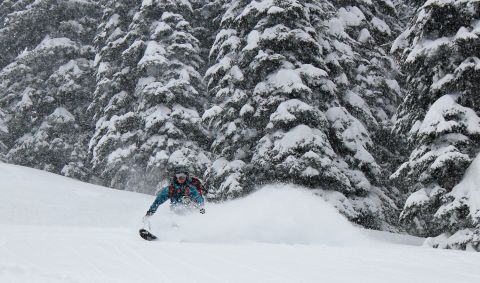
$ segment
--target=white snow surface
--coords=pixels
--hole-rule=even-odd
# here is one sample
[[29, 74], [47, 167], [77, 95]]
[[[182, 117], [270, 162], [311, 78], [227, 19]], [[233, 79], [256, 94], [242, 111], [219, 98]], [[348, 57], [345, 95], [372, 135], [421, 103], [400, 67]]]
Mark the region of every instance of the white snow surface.
[[209, 282], [361, 282], [378, 283], [413, 282], [459, 283], [480, 282], [480, 254], [420, 247], [422, 239], [396, 234], [364, 230], [354, 226], [337, 213], [330, 205], [309, 191], [288, 185], [269, 185], [244, 198], [221, 204], [206, 203], [206, 215], [195, 214], [180, 216], [172, 214], [166, 205], [161, 206], [151, 220], [152, 231], [159, 236], [160, 241], [148, 242], [139, 237], [140, 220], [153, 200], [153, 196], [104, 188], [33, 169], [0, 163], [0, 282]]

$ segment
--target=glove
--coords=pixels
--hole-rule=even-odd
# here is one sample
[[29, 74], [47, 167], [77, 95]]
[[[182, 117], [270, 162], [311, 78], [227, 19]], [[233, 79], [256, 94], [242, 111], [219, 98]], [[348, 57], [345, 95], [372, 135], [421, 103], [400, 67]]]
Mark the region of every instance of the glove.
[[154, 212], [150, 210], [148, 211], [147, 212], [145, 216], [149, 217], [153, 215], [155, 212]]
[[199, 212], [202, 214], [205, 214], [205, 209], [204, 208], [200, 208]]

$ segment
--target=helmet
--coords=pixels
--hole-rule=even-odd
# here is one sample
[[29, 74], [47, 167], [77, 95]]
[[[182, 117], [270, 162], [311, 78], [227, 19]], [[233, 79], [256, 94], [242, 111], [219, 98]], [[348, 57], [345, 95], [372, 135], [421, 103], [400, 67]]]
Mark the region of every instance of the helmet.
[[180, 165], [175, 167], [174, 166], [173, 174], [184, 173], [187, 175], [189, 174], [189, 171], [187, 167], [182, 165]]

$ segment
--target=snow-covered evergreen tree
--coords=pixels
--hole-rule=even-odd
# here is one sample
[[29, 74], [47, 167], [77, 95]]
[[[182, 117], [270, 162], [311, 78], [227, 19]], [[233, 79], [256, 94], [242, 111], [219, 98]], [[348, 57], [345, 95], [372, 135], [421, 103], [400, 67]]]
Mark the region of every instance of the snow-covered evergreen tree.
[[127, 41], [126, 34], [135, 14], [139, 8], [135, 1], [123, 1], [101, 0], [103, 15], [94, 41], [96, 50], [95, 67], [96, 87], [93, 98], [89, 106], [88, 112], [96, 124], [95, 131], [89, 145], [89, 151], [91, 155], [92, 168], [95, 176], [101, 179], [96, 181], [107, 186], [112, 186], [112, 180], [120, 170], [125, 171], [123, 175], [128, 176], [130, 168], [134, 169], [132, 164], [123, 159], [124, 165], [113, 166], [107, 167], [109, 154], [115, 150], [135, 143], [138, 137], [130, 133], [131, 125], [139, 121], [130, 114], [133, 110], [135, 99], [132, 94], [135, 87], [135, 77], [132, 71], [143, 51], [144, 46], [139, 46], [140, 50], [137, 50], [137, 54], [130, 53], [129, 56], [137, 55], [131, 59], [122, 55], [128, 48], [132, 40]]
[[395, 130], [400, 135], [407, 138], [412, 152], [407, 161], [401, 165], [392, 177], [410, 193], [401, 216], [401, 221], [408, 231], [416, 235], [429, 236], [436, 236], [441, 233], [448, 241], [447, 248], [465, 248], [469, 245], [479, 250], [479, 242], [480, 214], [471, 193], [454, 188], [460, 181], [466, 169], [480, 150], [480, 125], [478, 92], [480, 79], [480, 62], [478, 50], [480, 31], [477, 24], [480, 19], [480, 3], [476, 1], [450, 1], [430, 0], [419, 8], [416, 15], [406, 30], [397, 40], [392, 50], [401, 56], [403, 70], [407, 76], [407, 95], [399, 110]]
[[201, 74], [204, 75], [209, 67], [208, 60], [210, 51], [220, 27], [220, 22], [230, 0], [190, 0], [194, 9], [193, 17], [196, 24], [193, 28], [193, 32], [196, 38], [198, 39], [201, 51], [200, 54], [201, 58], [206, 62], [201, 70]]
[[[140, 78], [136, 88], [135, 96], [139, 98], [137, 112], [144, 124], [144, 135], [140, 148], [148, 173], [155, 176], [154, 182], [169, 177], [168, 173], [173, 166], [180, 165], [187, 166], [192, 174], [203, 175], [210, 162], [209, 153], [203, 149], [208, 147], [208, 132], [204, 129], [200, 115], [206, 102], [203, 78], [200, 72], [204, 67], [205, 63], [201, 57], [200, 41], [195, 37], [194, 7], [191, 3], [184, 1], [173, 1], [157, 1], [142, 7], [141, 13], [145, 14], [145, 19], [154, 21], [149, 25], [150, 31], [146, 40], [147, 47], [143, 56], [138, 64]], [[161, 17], [152, 17], [155, 13]]]
[[[390, 211], [387, 218], [393, 225], [396, 211], [387, 208], [396, 206], [391, 199], [398, 199], [399, 192], [386, 181], [398, 162], [397, 143], [390, 132], [391, 120], [399, 101], [402, 91], [396, 79], [399, 75], [395, 62], [388, 52], [391, 43], [402, 27], [398, 19], [398, 14], [392, 1], [381, 1], [332, 1], [336, 8], [336, 14], [327, 21], [327, 36], [322, 38], [321, 44], [327, 55], [326, 62], [337, 87], [336, 91], [339, 98], [339, 106], [335, 105], [327, 111], [332, 134], [332, 145], [346, 163], [343, 170], [350, 180], [350, 186], [357, 196], [376, 199], [375, 201], [367, 201], [363, 198], [351, 197], [358, 210], [365, 211]], [[383, 212], [373, 218], [382, 218]], [[366, 218], [360, 222], [370, 222]]]
[[[2, 43], [0, 47], [0, 68], [1, 68], [12, 62], [25, 48], [32, 49], [42, 40], [49, 29], [55, 26], [58, 22], [56, 18], [58, 15], [55, 11], [56, 7], [52, 5], [53, 1], [38, 1], [38, 3], [32, 0], [5, 0], [0, 3], [0, 36]], [[48, 16], [50, 7], [52, 8], [51, 17]]]
[[[327, 74], [322, 68], [323, 64], [315, 38], [315, 32], [310, 23], [308, 8], [303, 1], [232, 1], [221, 22], [221, 27], [210, 54], [210, 60], [215, 63], [207, 72], [206, 76], [210, 94], [213, 98], [215, 105], [206, 112], [203, 117], [213, 131], [216, 138], [212, 146], [212, 152], [218, 157], [207, 173], [208, 179], [218, 191], [218, 197], [227, 198], [243, 195], [252, 189], [251, 183], [261, 181], [280, 181], [279, 176], [283, 173], [281, 180], [288, 182], [297, 177], [299, 172], [306, 171], [312, 162], [302, 156], [312, 144], [312, 153], [317, 151], [319, 155], [331, 161], [333, 153], [321, 126], [326, 120], [323, 114], [313, 106], [306, 105], [314, 101], [315, 93], [327, 95], [331, 94], [332, 83], [326, 78]], [[306, 135], [306, 143], [300, 144], [303, 137], [298, 137], [298, 144], [294, 142], [287, 148], [274, 148], [273, 142], [282, 143], [281, 139], [288, 138], [289, 130]], [[296, 113], [300, 120], [291, 115], [292, 121], [285, 120], [288, 111]], [[298, 163], [296, 168], [291, 168], [286, 164], [290, 155], [293, 163]], [[294, 153], [296, 146], [299, 153]]]
[[390, 118], [394, 115], [401, 92], [399, 84], [395, 79], [398, 74], [394, 60], [388, 53], [390, 45], [395, 36], [399, 34], [402, 27], [399, 23], [397, 12], [391, 1], [387, 0], [379, 1], [348, 1], [334, 1], [337, 7], [337, 15], [328, 22], [329, 32], [335, 38], [325, 46], [329, 52], [328, 60], [329, 66], [335, 73], [337, 84], [345, 94], [342, 95], [342, 104], [353, 114], [363, 122], [373, 134], [383, 128], [382, 132], [391, 125]]
[[[91, 109], [98, 121], [95, 134], [90, 144], [93, 158], [94, 168], [107, 185], [121, 189], [153, 191], [153, 187], [161, 180], [169, 177], [169, 170], [176, 165], [185, 165], [190, 168], [193, 174], [202, 174], [209, 163], [209, 154], [202, 149], [208, 142], [208, 134], [201, 124], [200, 114], [206, 102], [202, 76], [199, 71], [204, 67], [205, 63], [200, 56], [201, 52], [198, 39], [194, 35], [194, 23], [188, 22], [193, 19], [194, 7], [187, 1], [159, 0], [157, 1], [145, 1], [138, 7], [119, 4], [125, 17], [108, 8], [104, 17], [105, 23], [101, 26], [104, 30], [98, 39], [100, 52], [97, 57], [98, 67], [97, 77], [98, 83]], [[119, 21], [129, 17], [132, 21], [127, 25]]]
[[88, 104], [93, 84], [92, 77], [92, 60], [94, 56], [93, 49], [90, 45], [94, 35], [97, 10], [97, 4], [92, 1], [58, 1], [40, 0], [38, 1], [16, 1], [12, 3], [4, 2], [2, 8], [7, 4], [9, 13], [3, 16], [3, 26], [0, 30], [0, 41], [3, 67], [0, 72], [0, 107], [4, 117], [2, 143], [8, 150], [6, 157], [9, 162], [42, 169], [86, 180], [88, 176], [88, 168], [85, 163], [87, 159], [87, 144], [89, 139], [91, 120], [84, 113]]
[[[230, 198], [248, 193], [253, 187], [251, 183], [290, 182], [323, 189], [321, 193], [351, 219], [370, 227], [380, 227], [383, 221], [393, 222], [395, 207], [392, 196], [384, 184], [385, 176], [372, 153], [376, 146], [369, 129], [376, 129], [380, 137], [390, 123], [383, 121], [392, 117], [399, 92], [398, 84], [391, 78], [395, 75], [392, 61], [378, 44], [388, 44], [388, 38], [376, 42], [372, 36], [380, 37], [385, 28], [381, 20], [372, 16], [372, 12], [358, 21], [361, 26], [371, 27], [371, 35], [362, 42], [358, 38], [370, 32], [364, 28], [353, 27], [350, 36], [349, 17], [362, 14], [358, 8], [348, 7], [354, 11], [350, 16], [345, 8], [338, 10], [328, 1], [232, 1], [221, 22], [222, 29], [218, 34], [210, 54], [213, 64], [206, 74], [209, 91], [215, 105], [205, 112], [203, 117], [216, 137], [211, 149], [217, 158], [207, 173], [207, 180], [215, 184], [217, 198]], [[387, 7], [390, 23], [395, 15], [394, 7]], [[357, 76], [352, 66], [363, 72], [363, 76]], [[357, 44], [354, 52], [349, 44]], [[361, 57], [368, 53], [370, 61]], [[396, 33], [392, 32], [388, 36], [393, 37]]]

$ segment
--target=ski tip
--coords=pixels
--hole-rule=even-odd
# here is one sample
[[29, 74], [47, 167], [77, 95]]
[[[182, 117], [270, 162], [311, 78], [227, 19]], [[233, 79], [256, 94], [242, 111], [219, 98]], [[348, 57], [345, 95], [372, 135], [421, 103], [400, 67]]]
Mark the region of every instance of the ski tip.
[[148, 241], [152, 241], [157, 239], [157, 237], [145, 229], [140, 229], [139, 232], [140, 236], [144, 239]]

